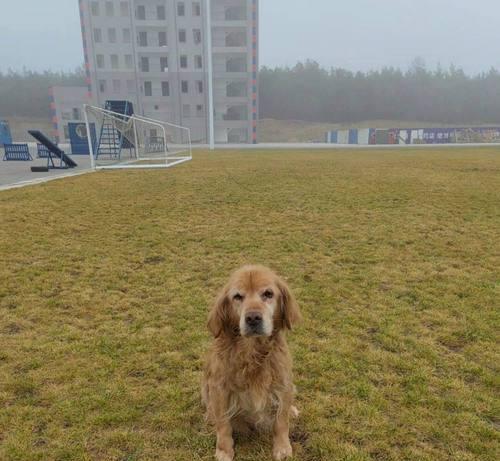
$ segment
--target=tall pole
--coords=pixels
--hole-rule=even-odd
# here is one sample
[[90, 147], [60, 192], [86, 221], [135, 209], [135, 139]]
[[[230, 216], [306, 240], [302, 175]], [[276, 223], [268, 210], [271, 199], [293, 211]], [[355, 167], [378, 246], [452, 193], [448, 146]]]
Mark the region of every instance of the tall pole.
[[215, 139], [214, 116], [214, 106], [213, 83], [213, 72], [212, 39], [211, 10], [211, 0], [206, 0], [206, 18], [207, 40], [207, 48], [208, 94], [208, 100], [209, 106], [208, 110], [209, 124], [209, 138], [210, 150], [215, 150]]
[[84, 118], [86, 127], [86, 131], [88, 143], [90, 159], [91, 167], [92, 170], [96, 169], [95, 168], [94, 147], [91, 132], [91, 125], [90, 127], [87, 111], [87, 104], [84, 104], [83, 109], [84, 107]]

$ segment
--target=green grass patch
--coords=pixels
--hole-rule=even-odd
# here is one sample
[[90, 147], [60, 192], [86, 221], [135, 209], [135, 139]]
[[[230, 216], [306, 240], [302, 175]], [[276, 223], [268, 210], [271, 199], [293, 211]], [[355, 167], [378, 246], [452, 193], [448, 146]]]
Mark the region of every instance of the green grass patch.
[[[286, 277], [298, 297], [305, 322], [290, 336], [301, 415], [291, 432], [297, 461], [356, 461], [381, 460], [441, 461], [499, 460], [499, 305], [500, 153], [489, 149], [432, 151], [233, 152], [197, 153], [193, 162], [168, 171], [128, 171], [102, 172], [0, 193], [0, 459], [8, 461], [53, 460], [160, 460], [187, 461], [212, 459], [216, 439], [205, 424], [198, 394], [203, 356], [210, 339], [205, 323], [208, 306], [231, 270], [244, 263], [255, 262], [271, 266]], [[238, 438], [237, 460], [244, 461], [271, 459], [270, 437], [263, 436], [250, 440]]]

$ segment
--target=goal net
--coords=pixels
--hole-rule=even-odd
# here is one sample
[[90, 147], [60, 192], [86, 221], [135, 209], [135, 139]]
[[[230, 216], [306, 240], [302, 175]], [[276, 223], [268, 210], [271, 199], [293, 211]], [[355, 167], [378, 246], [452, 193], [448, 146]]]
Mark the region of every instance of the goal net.
[[92, 167], [98, 169], [141, 168], [167, 168], [191, 160], [192, 156], [191, 136], [189, 128], [137, 115], [128, 115], [88, 105], [84, 105], [84, 111], [87, 133], [96, 133], [94, 140], [89, 137], [89, 148]]

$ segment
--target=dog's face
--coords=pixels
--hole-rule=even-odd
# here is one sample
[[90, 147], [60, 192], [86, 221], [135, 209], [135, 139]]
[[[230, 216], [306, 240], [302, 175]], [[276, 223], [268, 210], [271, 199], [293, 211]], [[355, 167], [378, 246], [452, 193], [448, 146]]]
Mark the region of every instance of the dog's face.
[[234, 273], [220, 294], [210, 313], [208, 325], [213, 334], [217, 337], [224, 333], [230, 335], [240, 334], [245, 337], [259, 336], [270, 337], [275, 331], [286, 327], [290, 329], [300, 318], [300, 313], [294, 298], [285, 282], [269, 269], [259, 266], [245, 266]]

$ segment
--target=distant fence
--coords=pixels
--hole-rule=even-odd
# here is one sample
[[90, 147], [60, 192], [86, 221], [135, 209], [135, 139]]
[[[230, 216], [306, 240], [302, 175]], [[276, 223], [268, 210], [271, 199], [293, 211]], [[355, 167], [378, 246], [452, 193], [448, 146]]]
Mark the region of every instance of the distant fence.
[[500, 142], [500, 126], [492, 126], [490, 127], [468, 127], [446, 128], [402, 128], [380, 129], [372, 128], [341, 130], [335, 130], [327, 132], [325, 142], [329, 144], [381, 145], [401, 145], [424, 144], [453, 144], [484, 143], [488, 144]]

